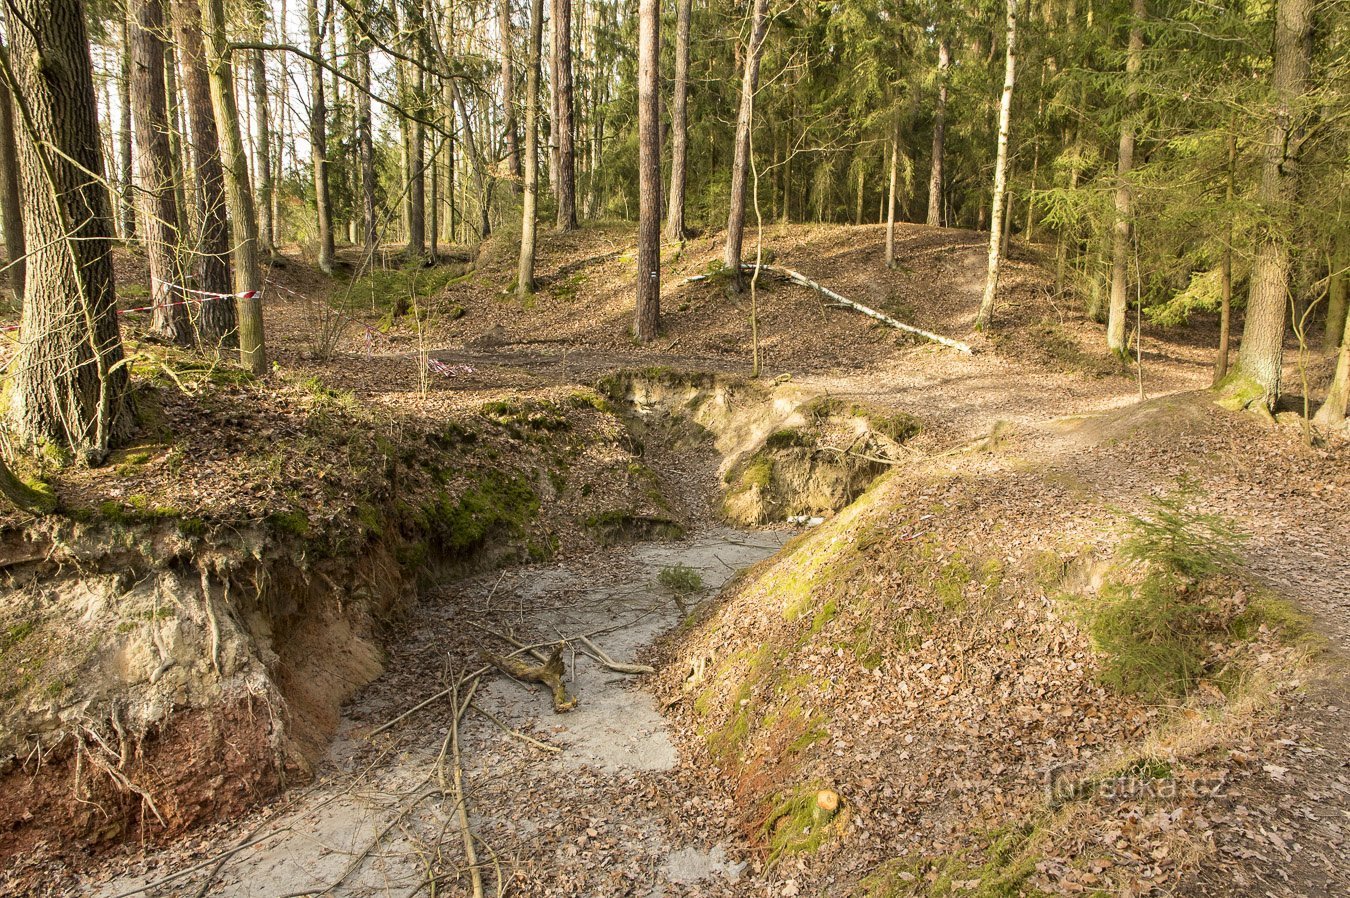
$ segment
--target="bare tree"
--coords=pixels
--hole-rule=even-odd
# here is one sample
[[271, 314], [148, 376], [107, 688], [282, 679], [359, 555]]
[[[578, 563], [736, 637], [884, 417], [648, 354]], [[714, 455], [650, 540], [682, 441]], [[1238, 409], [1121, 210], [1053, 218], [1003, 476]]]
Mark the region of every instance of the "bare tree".
[[220, 140], [227, 202], [232, 231], [232, 253], [237, 310], [240, 358], [242, 366], [258, 375], [267, 371], [264, 328], [260, 296], [261, 282], [258, 260], [257, 222], [235, 95], [235, 81], [225, 23], [224, 0], [206, 0], [202, 10], [209, 84], [214, 115]]
[[1127, 111], [1120, 128], [1115, 199], [1115, 217], [1112, 233], [1110, 300], [1106, 333], [1108, 350], [1120, 355], [1126, 354], [1126, 322], [1128, 310], [1127, 278], [1132, 226], [1132, 190], [1130, 182], [1135, 144], [1134, 108], [1143, 49], [1142, 24], [1146, 11], [1145, 0], [1132, 0], [1132, 22], [1128, 39], [1126, 70], [1127, 88]]
[[660, 0], [639, 0], [638, 95], [638, 137], [639, 213], [634, 337], [644, 344], [656, 338], [659, 328], [660, 300], [661, 156], [660, 138], [659, 61]]
[[536, 245], [538, 180], [538, 141], [539, 125], [543, 5], [542, 0], [532, 0], [529, 24], [529, 44], [526, 83], [524, 182], [522, 225], [516, 294], [523, 300], [535, 290], [534, 272]]
[[86, 26], [86, 12], [82, 0], [4, 0], [11, 44], [2, 72], [14, 95], [19, 126], [19, 157], [26, 198], [25, 237], [29, 249], [21, 344], [11, 379], [10, 413], [16, 434], [25, 441], [48, 441], [71, 448], [90, 464], [104, 460], [109, 449], [129, 430], [130, 416], [124, 412], [128, 377], [115, 310], [114, 275], [110, 251], [111, 217], [98, 136], [97, 112]]
[[[12, 95], [8, 84], [0, 78], [0, 225], [3, 229], [8, 266], [8, 277], [16, 299], [22, 300], [24, 289], [26, 248], [23, 230], [21, 179], [19, 173], [18, 151], [15, 136], [16, 122], [14, 116]], [[0, 44], [0, 53], [4, 52], [3, 44]]]
[[732, 271], [733, 283], [739, 287], [747, 186], [749, 171], [751, 134], [754, 112], [754, 99], [758, 86], [760, 60], [769, 24], [768, 9], [770, 0], [754, 0], [749, 41], [744, 50], [744, 64], [735, 138], [727, 234], [724, 256], [725, 265]]
[[682, 242], [685, 236], [684, 207], [685, 203], [687, 152], [687, 105], [689, 85], [689, 45], [691, 22], [692, 0], [677, 0], [674, 83], [671, 113], [671, 165], [669, 193], [666, 210], [665, 239], [671, 243]]
[[[272, 237], [274, 229], [273, 216], [273, 194], [275, 189], [270, 148], [272, 131], [265, 53], [260, 49], [249, 52], [248, 58], [251, 74], [256, 154], [259, 246], [260, 252], [272, 257], [277, 253]], [[252, 0], [251, 11], [254, 38], [260, 43], [267, 41], [268, 0]]]
[[324, 28], [328, 23], [328, 15], [321, 24], [316, 0], [307, 0], [306, 12], [311, 63], [310, 80], [310, 140], [313, 159], [312, 170], [316, 199], [318, 254], [318, 263], [321, 270], [332, 275], [334, 268], [334, 243], [327, 140], [327, 112], [323, 68], [321, 62], [324, 52]]
[[975, 323], [976, 330], [985, 331], [991, 327], [995, 299], [1001, 266], [1006, 194], [1007, 161], [1012, 101], [1015, 78], [1017, 8], [1017, 0], [1006, 0], [1006, 32], [1005, 71], [999, 121], [986, 281], [981, 304]]
[[503, 114], [502, 125], [506, 150], [508, 170], [514, 179], [522, 176], [521, 160], [515, 113], [515, 84], [512, 41], [513, 35], [511, 0], [498, 0], [498, 26], [500, 46], [500, 71], [499, 82]]
[[942, 194], [944, 178], [945, 134], [946, 113], [950, 59], [949, 45], [945, 36], [940, 36], [938, 45], [937, 94], [935, 102], [927, 217], [927, 225], [935, 227], [942, 226]]
[[575, 193], [574, 101], [571, 41], [572, 6], [570, 0], [552, 0], [552, 65], [556, 119], [554, 126], [558, 153], [556, 194], [557, 200], [556, 225], [559, 230], [568, 231], [577, 228]]
[[150, 275], [150, 294], [153, 307], [151, 330], [163, 338], [182, 345], [191, 344], [192, 338], [186, 307], [176, 302], [182, 297], [172, 289], [183, 280], [178, 268], [178, 207], [173, 185], [175, 174], [170, 153], [164, 72], [164, 40], [165, 24], [163, 0], [130, 0], [132, 56], [132, 97], [136, 128], [136, 159], [143, 235]]
[[[193, 274], [198, 289], [221, 296], [231, 293], [230, 259], [230, 227], [227, 215], [224, 172], [221, 161], [220, 143], [213, 111], [201, 27], [201, 11], [197, 0], [173, 0], [173, 16], [176, 36], [183, 63], [185, 93], [196, 185], [195, 191], [197, 228], [193, 261]], [[238, 343], [236, 307], [233, 302], [216, 299], [197, 306], [196, 329], [200, 344], [220, 349], [235, 348]]]

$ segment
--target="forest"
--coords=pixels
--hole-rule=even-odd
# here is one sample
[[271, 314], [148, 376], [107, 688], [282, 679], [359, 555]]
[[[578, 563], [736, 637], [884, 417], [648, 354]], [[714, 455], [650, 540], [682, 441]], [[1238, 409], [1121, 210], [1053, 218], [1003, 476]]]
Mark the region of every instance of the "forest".
[[1328, 895], [1347, 889], [1350, 493], [1350, 0], [0, 0], [0, 895], [809, 895]]

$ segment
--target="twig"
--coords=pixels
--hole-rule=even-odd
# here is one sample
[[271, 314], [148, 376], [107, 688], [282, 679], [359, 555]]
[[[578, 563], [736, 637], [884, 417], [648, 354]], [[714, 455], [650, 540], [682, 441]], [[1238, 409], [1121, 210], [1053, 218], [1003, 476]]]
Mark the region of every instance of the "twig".
[[593, 653], [593, 657], [607, 668], [615, 672], [630, 674], [643, 674], [654, 673], [655, 669], [650, 665], [618, 662], [613, 659], [600, 648], [588, 637], [584, 635], [580, 635], [576, 638]]
[[[463, 838], [467, 864], [471, 878], [473, 898], [484, 898], [482, 875], [478, 867], [473, 833], [470, 826], [466, 799], [463, 788], [463, 775], [459, 742], [459, 719], [464, 710], [471, 704], [472, 694], [477, 687], [477, 679], [463, 705], [459, 701], [458, 683], [452, 687], [453, 700], [455, 704], [455, 712], [452, 718], [450, 734], [450, 743], [453, 756], [453, 791], [457, 807], [457, 815]], [[442, 783], [444, 783], [443, 767], [437, 767], [441, 772]]]
[[471, 708], [495, 724], [507, 734], [540, 750], [552, 753], [558, 753], [562, 751], [561, 747], [551, 745], [538, 740], [510, 727], [496, 716], [476, 704], [470, 704]]

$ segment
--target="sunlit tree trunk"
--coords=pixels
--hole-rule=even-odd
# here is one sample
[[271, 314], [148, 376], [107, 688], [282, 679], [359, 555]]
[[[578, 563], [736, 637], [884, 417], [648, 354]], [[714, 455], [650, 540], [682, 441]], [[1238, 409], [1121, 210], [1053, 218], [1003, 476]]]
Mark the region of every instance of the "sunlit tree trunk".
[[1007, 179], [1007, 161], [1012, 101], [1015, 78], [1016, 46], [1017, 0], [1006, 0], [1006, 40], [1004, 81], [1000, 110], [990, 229], [986, 283], [979, 312], [975, 324], [977, 330], [986, 331], [991, 327], [995, 299], [1002, 260], [1002, 249]]
[[23, 231], [22, 196], [17, 144], [15, 138], [16, 123], [10, 86], [0, 78], [0, 227], [3, 227], [8, 268], [7, 276], [16, 299], [22, 301], [24, 287], [26, 246]]
[[888, 269], [894, 267], [895, 261], [895, 214], [898, 186], [898, 155], [900, 136], [900, 129], [897, 121], [892, 137], [886, 216], [885, 265]]
[[947, 82], [950, 65], [950, 52], [948, 43], [945, 37], [940, 37], [938, 47], [937, 92], [934, 114], [933, 134], [928, 199], [927, 222], [928, 226], [939, 227], [942, 223], [942, 194], [944, 178], [945, 128], [948, 86]]
[[674, 78], [670, 128], [671, 156], [670, 186], [666, 209], [665, 238], [669, 243], [683, 242], [685, 235], [684, 207], [685, 203], [687, 152], [687, 103], [689, 84], [689, 45], [691, 22], [692, 0], [677, 0]]
[[1342, 225], [1332, 239], [1332, 248], [1329, 254], [1328, 312], [1325, 327], [1324, 347], [1328, 352], [1333, 351], [1341, 344], [1347, 312], [1350, 307], [1350, 278], [1347, 274], [1347, 266], [1350, 266], [1350, 234]]
[[8, 23], [23, 22], [26, 27], [11, 27], [9, 62], [18, 88], [15, 94], [20, 166], [25, 190], [25, 238], [29, 251], [20, 345], [12, 370], [9, 409], [13, 430], [21, 440], [68, 447], [89, 463], [103, 462], [109, 449], [129, 430], [131, 415], [126, 407], [127, 373], [115, 310], [114, 276], [111, 255], [111, 217], [104, 177], [84, 4], [79, 0], [4, 0]]
[[723, 263], [731, 270], [734, 284], [739, 285], [748, 176], [751, 130], [753, 123], [755, 93], [758, 88], [760, 59], [768, 26], [768, 12], [769, 0], [754, 0], [749, 42], [746, 47], [735, 138], [727, 233]]
[[310, 52], [312, 56], [310, 76], [310, 120], [309, 124], [317, 220], [318, 264], [321, 270], [328, 274], [334, 271], [334, 242], [327, 139], [327, 110], [323, 68], [318, 61], [324, 57], [323, 34], [316, 0], [307, 0], [306, 11]]
[[1279, 0], [1277, 4], [1272, 84], [1275, 103], [1266, 139], [1262, 176], [1258, 197], [1264, 213], [1257, 227], [1246, 317], [1236, 372], [1260, 394], [1255, 401], [1272, 410], [1279, 396], [1283, 346], [1288, 316], [1292, 215], [1298, 187], [1298, 146], [1301, 138], [1295, 117], [1300, 114], [1296, 107], [1307, 90], [1311, 58], [1312, 0]]
[[538, 147], [542, 38], [543, 0], [532, 0], [530, 13], [528, 61], [526, 88], [524, 168], [522, 227], [517, 280], [517, 295], [523, 300], [535, 290], [534, 272], [536, 245], [538, 184]]
[[206, 0], [202, 10], [210, 93], [220, 141], [227, 202], [232, 231], [232, 252], [237, 310], [238, 335], [241, 365], [256, 374], [266, 373], [267, 363], [261, 301], [261, 280], [258, 261], [257, 221], [235, 94], [235, 81], [225, 23], [224, 0]]
[[120, 119], [119, 123], [118, 144], [119, 179], [122, 191], [121, 203], [119, 208], [120, 234], [123, 240], [130, 242], [136, 238], [136, 221], [134, 193], [131, 85], [131, 43], [128, 12], [121, 20], [121, 64], [118, 82]]
[[184, 346], [192, 342], [186, 307], [175, 303], [184, 297], [173, 289], [183, 278], [178, 270], [178, 212], [174, 190], [175, 173], [171, 159], [165, 85], [164, 20], [163, 0], [131, 0], [128, 11], [131, 18], [132, 68], [132, 98], [136, 132], [136, 168], [143, 237], [149, 269], [152, 312], [151, 330], [164, 339]]
[[1112, 235], [1110, 295], [1106, 336], [1108, 350], [1119, 355], [1126, 353], [1126, 324], [1128, 313], [1128, 267], [1132, 229], [1132, 191], [1130, 180], [1133, 164], [1135, 140], [1134, 103], [1143, 48], [1142, 24], [1146, 11], [1144, 0], [1132, 0], [1132, 24], [1129, 32], [1126, 68], [1128, 107], [1120, 130], [1117, 165], [1117, 182], [1115, 194], [1115, 213]]
[[[1233, 241], [1234, 231], [1232, 221], [1232, 212], [1227, 210], [1223, 251], [1220, 262], [1220, 331], [1216, 353], [1213, 383], [1217, 385], [1228, 374], [1231, 334]], [[1227, 165], [1226, 208], [1230, 211], [1234, 198], [1237, 139], [1235, 132], [1228, 135]]]
[[371, 91], [371, 44], [362, 27], [356, 41], [355, 54], [356, 77], [361, 86], [356, 92], [356, 132], [360, 172], [362, 239], [367, 254], [373, 253], [379, 243], [376, 203], [376, 177], [372, 126], [373, 122]]
[[557, 143], [558, 163], [556, 194], [557, 200], [556, 227], [566, 232], [577, 227], [575, 192], [575, 152], [574, 105], [571, 21], [571, 0], [551, 0], [553, 13], [552, 44], [556, 122], [554, 128]]
[[515, 84], [512, 41], [513, 30], [510, 0], [498, 0], [497, 12], [500, 49], [500, 72], [499, 77], [500, 99], [503, 111], [502, 127], [505, 141], [507, 169], [515, 180], [522, 177], [522, 164], [515, 111]]
[[[274, 184], [271, 154], [272, 128], [265, 56], [261, 49], [248, 52], [248, 60], [252, 75], [253, 111], [255, 134], [257, 184], [259, 248], [262, 253], [272, 257], [276, 252], [272, 238], [274, 227], [272, 217]], [[268, 7], [267, 0], [254, 0], [251, 11], [254, 37], [260, 43], [266, 41]]]
[[639, 0], [638, 95], [638, 141], [639, 212], [634, 337], [643, 344], [656, 338], [659, 329], [660, 299], [661, 159], [660, 135], [659, 64], [660, 0]]

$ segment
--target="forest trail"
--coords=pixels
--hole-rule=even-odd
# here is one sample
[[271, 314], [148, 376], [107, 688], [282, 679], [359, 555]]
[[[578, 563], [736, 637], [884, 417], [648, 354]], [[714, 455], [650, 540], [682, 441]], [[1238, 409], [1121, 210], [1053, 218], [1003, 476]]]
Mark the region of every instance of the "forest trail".
[[[1092, 518], [1105, 508], [1136, 509], [1183, 474], [1198, 480], [1209, 507], [1233, 516], [1258, 535], [1249, 548], [1254, 570], [1295, 597], [1340, 652], [1347, 647], [1346, 561], [1324, 551], [1347, 526], [1344, 503], [1296, 501], [1321, 470], [1299, 474], [1291, 460], [1279, 482], [1257, 487], [1242, 472], [1206, 466], [1207, 457], [1254, 425], [1222, 416], [1203, 392], [1210, 374], [1207, 350], [1181, 341], [1144, 347], [1144, 404], [1132, 376], [1092, 376], [986, 345], [973, 358], [927, 345], [889, 349], [893, 337], [858, 316], [816, 308], [808, 291], [779, 285], [764, 298], [819, 317], [831, 336], [851, 332], [871, 344], [862, 363], [831, 364], [812, 351], [793, 357], [790, 338], [803, 322], [773, 321], [781, 333], [766, 374], [787, 376], [806, 391], [918, 414], [926, 428], [911, 450], [915, 463], [1007, 485], [1002, 501], [1013, 527], [1053, 509], [1065, 519], [1065, 540], [1099, 541]], [[427, 886], [428, 852], [456, 829], [453, 800], [429, 797], [450, 716], [443, 701], [394, 728], [392, 738], [371, 741], [369, 731], [444, 688], [475, 661], [484, 635], [464, 621], [542, 641], [597, 629], [599, 645], [621, 661], [640, 657], [681, 615], [653, 579], [664, 566], [689, 564], [712, 590], [743, 567], [773, 552], [784, 536], [777, 530], [735, 534], [704, 522], [690, 541], [612, 549], [568, 562], [529, 566], [445, 584], [401, 624], [387, 671], [349, 710], [315, 784], [245, 819], [214, 826], [139, 860], [113, 860], [84, 879], [88, 892], [110, 898], [192, 871], [143, 894], [249, 896], [333, 893], [414, 895]], [[514, 894], [710, 895], [789, 894], [789, 873], [764, 870], [740, 837], [726, 833], [727, 807], [711, 800], [676, 751], [650, 693], [579, 654], [567, 661], [581, 709], [555, 717], [543, 692], [498, 678], [475, 694], [475, 702], [502, 722], [469, 711], [461, 727], [464, 770], [489, 893], [500, 861]], [[1293, 702], [1276, 727], [1290, 783], [1251, 783], [1251, 794], [1268, 793], [1269, 807], [1214, 824], [1224, 846], [1209, 879], [1191, 884], [1200, 893], [1307, 895], [1326, 885], [1350, 885], [1336, 858], [1345, 806], [1347, 751], [1344, 684], [1328, 681]], [[482, 381], [505, 385], [517, 395], [593, 382], [603, 373], [637, 365], [743, 374], [745, 358], [676, 345], [638, 351], [608, 342], [567, 346], [503, 338], [501, 324], [471, 316], [460, 347], [432, 350], [431, 357], [473, 371], [436, 388], [482, 402]], [[912, 267], [896, 273], [916, 296], [942, 289], [920, 322], [958, 336], [978, 306], [982, 254], [957, 236], [939, 271]], [[328, 370], [375, 401], [398, 402], [405, 389], [372, 378], [371, 372], [405, 371], [414, 355], [399, 348], [381, 355], [349, 356]], [[838, 255], [780, 259], [850, 296], [885, 292], [874, 277], [856, 273], [879, 249], [870, 243], [855, 248], [847, 276], [829, 279]], [[1289, 882], [1277, 844], [1297, 845], [1304, 871]], [[1287, 429], [1273, 435], [1288, 457], [1307, 459]], [[564, 750], [557, 757], [503, 731], [502, 726]]]

